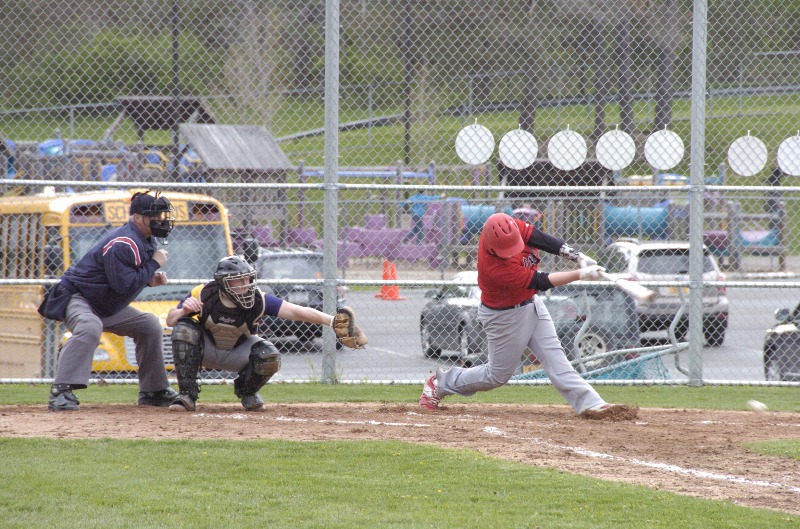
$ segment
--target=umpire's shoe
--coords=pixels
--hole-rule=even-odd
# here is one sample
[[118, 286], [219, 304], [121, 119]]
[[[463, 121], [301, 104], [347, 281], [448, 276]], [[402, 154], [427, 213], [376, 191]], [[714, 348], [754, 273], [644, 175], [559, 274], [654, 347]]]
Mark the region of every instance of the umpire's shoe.
[[71, 385], [67, 384], [53, 384], [50, 393], [48, 403], [48, 411], [75, 411], [79, 410], [79, 400], [72, 391]]
[[182, 394], [177, 395], [173, 401], [169, 406], [170, 411], [188, 412], [192, 412], [196, 410], [196, 402], [190, 395], [181, 393]]
[[162, 390], [147, 392], [140, 391], [138, 398], [138, 405], [143, 406], [165, 407], [170, 406], [178, 395], [176, 391], [169, 387]]

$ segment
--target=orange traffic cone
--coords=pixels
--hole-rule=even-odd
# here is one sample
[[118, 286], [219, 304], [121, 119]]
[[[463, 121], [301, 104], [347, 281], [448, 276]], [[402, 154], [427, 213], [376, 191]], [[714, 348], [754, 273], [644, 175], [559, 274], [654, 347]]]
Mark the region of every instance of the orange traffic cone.
[[[399, 285], [383, 285], [380, 292], [375, 297], [386, 300], [403, 300], [407, 298], [400, 295], [399, 289]], [[384, 263], [384, 280], [398, 280], [396, 269], [396, 265], [386, 260]]]
[[[399, 285], [392, 285], [389, 287], [390, 297], [387, 299], [394, 300], [403, 300], [408, 298], [400, 295], [399, 289]], [[395, 263], [391, 263], [390, 270], [390, 280], [398, 280]]]
[[[382, 280], [387, 281], [391, 279], [391, 269], [389, 259], [385, 259], [383, 266], [383, 271]], [[389, 285], [383, 285], [379, 293], [375, 295], [376, 298], [383, 299], [390, 299], [391, 294]]]

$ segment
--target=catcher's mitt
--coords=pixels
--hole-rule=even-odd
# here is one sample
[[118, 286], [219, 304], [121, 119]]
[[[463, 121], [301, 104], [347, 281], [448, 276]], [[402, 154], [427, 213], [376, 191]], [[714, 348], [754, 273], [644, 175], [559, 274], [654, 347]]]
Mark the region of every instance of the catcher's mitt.
[[349, 348], [356, 349], [364, 348], [367, 342], [367, 336], [355, 323], [355, 315], [353, 310], [349, 307], [345, 307], [338, 309], [333, 319], [332, 327], [339, 341], [345, 346]]

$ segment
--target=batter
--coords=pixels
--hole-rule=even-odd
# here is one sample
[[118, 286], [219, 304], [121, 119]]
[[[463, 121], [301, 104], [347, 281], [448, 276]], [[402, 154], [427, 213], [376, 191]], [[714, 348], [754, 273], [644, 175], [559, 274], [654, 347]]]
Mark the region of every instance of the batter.
[[[423, 409], [436, 410], [444, 397], [455, 394], [468, 396], [504, 385], [513, 376], [526, 346], [535, 355], [552, 383], [577, 414], [585, 418], [601, 419], [614, 416], [635, 417], [637, 410], [626, 405], [606, 403], [590, 384], [578, 374], [569, 362], [557, 336], [554, 324], [544, 304], [536, 293], [579, 280], [601, 280], [604, 269], [593, 260], [576, 251], [561, 240], [538, 230], [532, 225], [502, 213], [496, 213], [486, 220], [480, 236], [477, 260], [478, 284], [482, 292], [478, 318], [486, 332], [488, 345], [488, 360], [486, 364], [468, 368], [454, 367], [447, 370], [440, 369], [425, 382], [419, 404]], [[576, 261], [580, 268], [572, 271], [546, 273], [538, 271], [540, 250]]]

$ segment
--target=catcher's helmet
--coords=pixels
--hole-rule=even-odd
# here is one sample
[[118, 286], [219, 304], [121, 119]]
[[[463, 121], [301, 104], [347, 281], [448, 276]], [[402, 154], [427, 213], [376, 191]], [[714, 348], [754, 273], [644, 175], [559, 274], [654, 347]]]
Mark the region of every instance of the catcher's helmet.
[[175, 218], [174, 215], [174, 209], [169, 199], [157, 193], [154, 197], [147, 192], [136, 192], [131, 199], [130, 214], [139, 214], [148, 217], [150, 220], [149, 226], [153, 235], [160, 238], [166, 238], [174, 227]]
[[[252, 266], [239, 256], [229, 256], [220, 260], [214, 275], [214, 279], [222, 292], [241, 308], [248, 309], [254, 306], [256, 288], [255, 283], [256, 277], [256, 273]], [[245, 279], [247, 281], [239, 281]]]
[[502, 258], [509, 258], [519, 253], [523, 250], [525, 245], [521, 235], [516, 221], [509, 216], [503, 213], [495, 213], [486, 220], [481, 235], [487, 250]]

